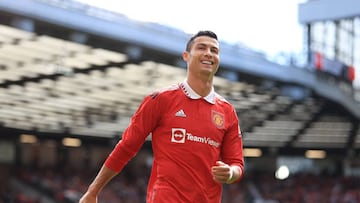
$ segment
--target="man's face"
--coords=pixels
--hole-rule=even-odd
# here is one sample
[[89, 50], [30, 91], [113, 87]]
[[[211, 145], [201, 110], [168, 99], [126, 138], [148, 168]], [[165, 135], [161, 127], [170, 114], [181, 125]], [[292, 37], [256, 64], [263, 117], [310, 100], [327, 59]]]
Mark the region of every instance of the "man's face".
[[217, 40], [213, 38], [206, 36], [201, 36], [196, 38], [193, 42], [191, 46], [190, 51], [185, 51], [183, 54], [183, 59], [187, 62], [188, 66], [188, 70], [190, 74], [202, 75], [211, 76], [215, 75], [216, 71], [218, 70], [220, 58], [219, 60], [219, 44]]

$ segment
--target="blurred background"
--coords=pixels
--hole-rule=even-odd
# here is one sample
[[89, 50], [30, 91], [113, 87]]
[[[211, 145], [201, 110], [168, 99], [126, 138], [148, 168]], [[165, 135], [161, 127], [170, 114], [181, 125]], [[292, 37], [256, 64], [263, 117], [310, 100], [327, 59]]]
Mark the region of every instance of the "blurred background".
[[[245, 162], [245, 176], [240, 183], [224, 186], [223, 203], [351, 203], [360, 202], [360, 4], [357, 0], [261, 1], [247, 2], [226, 1], [216, 4], [203, 1], [171, 3], [164, 1], [116, 1], [34, 0], [0, 0], [0, 203], [68, 203], [77, 202], [126, 128], [132, 115], [145, 95], [158, 88], [180, 82], [186, 77], [186, 67], [181, 58], [181, 54], [190, 35], [202, 29], [211, 29], [217, 33], [221, 43], [221, 66], [214, 81], [215, 89], [235, 106], [243, 135]], [[139, 153], [111, 183], [101, 193], [100, 202], [113, 203], [144, 203], [147, 183], [152, 161], [151, 139], [149, 138]]]

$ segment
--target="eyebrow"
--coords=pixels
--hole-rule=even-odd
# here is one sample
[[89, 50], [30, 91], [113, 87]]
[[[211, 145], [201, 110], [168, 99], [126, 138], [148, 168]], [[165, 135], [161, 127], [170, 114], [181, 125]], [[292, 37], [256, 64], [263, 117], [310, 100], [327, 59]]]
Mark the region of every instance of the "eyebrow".
[[209, 47], [213, 49], [214, 48], [218, 50], [219, 50], [219, 47], [218, 46], [214, 46], [209, 43], [206, 43], [200, 42], [194, 45], [199, 46], [207, 46], [205, 47], [211, 46]]

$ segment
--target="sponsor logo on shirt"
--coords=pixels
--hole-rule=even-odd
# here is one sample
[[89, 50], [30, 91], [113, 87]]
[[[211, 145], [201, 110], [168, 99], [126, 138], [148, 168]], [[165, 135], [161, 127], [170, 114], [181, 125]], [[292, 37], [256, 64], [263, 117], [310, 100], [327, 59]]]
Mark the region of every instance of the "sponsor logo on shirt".
[[172, 131], [171, 142], [178, 143], [184, 143], [187, 141], [195, 142], [203, 144], [207, 144], [214, 147], [218, 148], [220, 145], [220, 143], [208, 137], [197, 136], [190, 133], [187, 133], [185, 129], [181, 128], [172, 128]]
[[185, 140], [186, 130], [181, 128], [172, 128], [172, 133], [171, 142], [180, 143], [185, 143]]

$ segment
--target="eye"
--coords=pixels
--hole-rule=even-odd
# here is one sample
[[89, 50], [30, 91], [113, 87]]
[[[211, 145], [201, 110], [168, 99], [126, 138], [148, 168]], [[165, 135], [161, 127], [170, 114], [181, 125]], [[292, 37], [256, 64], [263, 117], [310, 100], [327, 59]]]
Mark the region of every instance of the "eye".
[[213, 53], [218, 54], [219, 52], [220, 51], [216, 48], [212, 48], [211, 51]]

